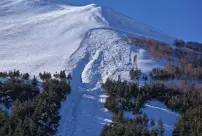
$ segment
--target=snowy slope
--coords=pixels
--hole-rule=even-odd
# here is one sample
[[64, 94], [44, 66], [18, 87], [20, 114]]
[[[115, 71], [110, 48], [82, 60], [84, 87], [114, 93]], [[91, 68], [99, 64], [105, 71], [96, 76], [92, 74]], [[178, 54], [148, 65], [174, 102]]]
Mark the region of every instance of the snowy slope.
[[171, 136], [172, 134], [173, 129], [174, 131], [174, 126], [177, 120], [179, 119], [180, 115], [178, 113], [174, 112], [167, 108], [167, 106], [161, 102], [155, 100], [149, 101], [142, 110], [143, 112], [147, 114], [148, 118], [151, 119], [153, 118], [157, 124], [158, 120], [162, 120], [164, 124], [165, 131], [164, 135], [167, 136]]
[[[167, 108], [167, 106], [163, 103], [159, 101], [155, 100], [150, 100], [152, 101], [149, 101], [145, 104], [143, 109], [142, 110], [143, 113], [146, 113], [149, 119], [154, 119], [154, 120], [157, 124], [158, 120], [162, 120], [164, 125], [165, 131], [164, 135], [167, 136], [171, 136], [174, 129], [174, 127], [173, 127], [178, 119], [179, 119], [180, 115], [178, 113], [174, 112]], [[124, 112], [124, 116], [128, 118], [133, 118], [136, 116], [131, 112]], [[148, 124], [149, 126], [151, 125], [149, 124]], [[150, 128], [151, 130], [151, 127]]]
[[[156, 61], [151, 60], [151, 56], [141, 49], [128, 45], [123, 39], [126, 34], [119, 31], [110, 29], [105, 29], [94, 29], [88, 32], [86, 35], [77, 51], [71, 55], [67, 62], [66, 71], [72, 71], [73, 76], [73, 80], [71, 84], [74, 90], [72, 93], [64, 103], [60, 111], [62, 117], [67, 117], [61, 119], [59, 128], [58, 133], [59, 136], [72, 136], [93, 135], [99, 135], [105, 123], [111, 122], [112, 115], [104, 109], [104, 102], [106, 97], [101, 89], [101, 83], [106, 81], [108, 77], [112, 78], [117, 79], [119, 75], [124, 79], [128, 80], [129, 75], [128, 75], [133, 66], [133, 57], [136, 53], [138, 56], [138, 64], [145, 73], [151, 70], [152, 68], [161, 66]], [[166, 132], [167, 134], [171, 134], [173, 129], [167, 129]], [[175, 121], [177, 120], [174, 116], [169, 117]], [[150, 111], [150, 107], [146, 107], [145, 110]], [[162, 114], [162, 112], [158, 112], [157, 116]], [[173, 126], [176, 123], [172, 123]]]
[[103, 103], [106, 97], [103, 93], [100, 86], [108, 77], [117, 78], [119, 74], [124, 79], [128, 79], [128, 72], [132, 67], [134, 53], [138, 55], [138, 66], [143, 72], [147, 72], [153, 68], [161, 66], [161, 64], [152, 60], [150, 55], [146, 51], [130, 46], [123, 40], [127, 34], [140, 36], [153, 37], [157, 39], [171, 43], [174, 39], [149, 26], [137, 21], [131, 19], [123, 15], [112, 10], [97, 6], [93, 4], [85, 6], [74, 6], [58, 0], [0, 0], [0, 71], [11, 69], [18, 69], [23, 72], [28, 72], [32, 74], [37, 74], [43, 71], [53, 72], [64, 69], [68, 72], [72, 72], [73, 78], [71, 84], [73, 89], [72, 93], [62, 105], [60, 112], [62, 117], [57, 136], [79, 136], [86, 135], [90, 136], [99, 135], [105, 122], [110, 122], [112, 115], [104, 109]]
[[[56, 4], [57, 8], [54, 8], [48, 5], [44, 5], [44, 8], [35, 4], [28, 4], [32, 9], [25, 12], [8, 13], [3, 16], [0, 16], [0, 69], [3, 70], [12, 69], [16, 68], [26, 72], [30, 72], [35, 74], [43, 70], [53, 72], [59, 69], [64, 69], [65, 62], [72, 53], [77, 49], [85, 34], [88, 30], [95, 27], [99, 27], [105, 25], [105, 23], [101, 18], [97, 22], [98, 18], [99, 8], [94, 8], [94, 5], [90, 5], [82, 7], [78, 7], [59, 5]], [[17, 8], [18, 4], [10, 7], [11, 8]], [[21, 4], [25, 6], [23, 2]], [[22, 10], [20, 5], [19, 8]], [[0, 11], [3, 10], [3, 7]]]
[[0, 57], [0, 69], [3, 70], [16, 68], [26, 72], [37, 73], [43, 70], [53, 72], [59, 69], [64, 69], [65, 62], [75, 51], [79, 46], [85, 35], [90, 29], [101, 28], [117, 28], [131, 33], [158, 38], [164, 40], [171, 41], [173, 39], [153, 29], [148, 26], [135, 21], [111, 10], [96, 6], [94, 4], [81, 7], [64, 4], [64, 2], [58, 2], [58, 0], [9, 0], [2, 0], [0, 3]]

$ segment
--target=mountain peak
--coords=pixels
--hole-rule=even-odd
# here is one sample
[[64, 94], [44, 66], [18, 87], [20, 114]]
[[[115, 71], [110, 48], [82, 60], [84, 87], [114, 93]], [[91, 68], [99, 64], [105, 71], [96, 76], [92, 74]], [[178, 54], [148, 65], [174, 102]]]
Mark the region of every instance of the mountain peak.
[[91, 4], [83, 6], [75, 6], [70, 4], [63, 0], [7, 0], [10, 2], [5, 2], [6, 0], [2, 1], [4, 2], [0, 2], [0, 17], [1, 15], [12, 14], [21, 14], [34, 13], [53, 12], [57, 11], [58, 9], [65, 13], [72, 12], [85, 12], [91, 16], [90, 20], [106, 26], [103, 27], [109, 27], [118, 29], [126, 31], [130, 33], [134, 33], [137, 35], [141, 35], [150, 37], [154, 38], [168, 42], [173, 40], [173, 38], [172, 38], [158, 30], [150, 26], [135, 20], [118, 12], [117, 12], [112, 9], [110, 9], [98, 6], [95, 4]]

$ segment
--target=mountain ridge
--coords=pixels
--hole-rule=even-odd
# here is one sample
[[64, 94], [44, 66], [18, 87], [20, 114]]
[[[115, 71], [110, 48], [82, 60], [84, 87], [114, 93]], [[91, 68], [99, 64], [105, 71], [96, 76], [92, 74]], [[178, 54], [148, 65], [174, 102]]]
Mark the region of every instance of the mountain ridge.
[[[113, 28], [117, 28], [123, 25], [122, 29], [128, 29], [128, 31], [130, 30], [131, 32], [135, 31], [139, 31], [140, 35], [142, 32], [143, 31], [137, 30], [137, 27], [136, 28], [132, 27], [134, 29], [132, 30], [131, 30], [125, 26], [130, 25], [129, 26], [137, 25], [140, 27], [146, 31], [146, 30], [155, 33], [159, 33], [165, 37], [166, 37], [169, 39], [173, 39], [175, 38], [171, 37], [164, 33], [159, 30], [156, 29], [149, 25], [143, 23], [139, 21], [133, 19], [119, 12], [116, 12], [115, 10], [96, 5], [97, 4], [92, 4], [84, 6], [80, 6], [71, 4], [63, 0], [19, 0], [15, 1], [13, 0], [3, 0], [0, 4], [1, 5], [0, 7], [4, 7], [8, 10], [10, 9], [13, 11], [20, 8], [20, 10], [22, 10], [21, 14], [25, 14], [22, 12], [29, 12], [30, 10], [30, 8], [32, 12], [37, 11], [37, 7], [38, 8], [46, 8], [44, 9], [47, 13], [49, 11], [60, 10], [64, 10], [70, 6], [71, 7], [89, 9], [97, 8], [100, 9], [96, 11], [100, 12], [100, 16], [105, 19], [106, 22], [104, 23], [108, 22], [108, 23], [104, 25], [109, 26]], [[10, 1], [11, 4], [8, 2], [4, 5], [4, 1]], [[38, 11], [40, 12], [44, 11], [42, 9]], [[118, 24], [114, 22], [118, 22], [120, 24], [116, 25], [114, 24]], [[117, 16], [121, 17], [121, 19], [120, 20]], [[151, 34], [150, 33], [151, 37], [155, 35]], [[0, 13], [2, 14], [6, 14], [3, 12]], [[25, 8], [23, 11], [23, 6]], [[5, 11], [5, 9], [4, 9], [1, 11]], [[128, 22], [132, 22], [133, 23], [128, 23]], [[36, 9], [32, 9], [32, 8], [36, 8]], [[146, 35], [144, 34], [143, 34], [144, 36]], [[18, 12], [20, 11], [15, 11]], [[128, 21], [123, 21], [126, 20]]]

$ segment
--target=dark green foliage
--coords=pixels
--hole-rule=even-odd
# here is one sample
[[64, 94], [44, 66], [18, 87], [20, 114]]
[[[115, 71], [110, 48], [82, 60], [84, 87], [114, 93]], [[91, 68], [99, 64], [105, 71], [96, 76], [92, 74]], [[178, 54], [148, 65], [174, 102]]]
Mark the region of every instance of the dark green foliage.
[[[103, 87], [106, 93], [109, 97], [106, 100], [105, 104], [105, 108], [107, 108], [115, 113], [119, 113], [120, 110], [135, 111], [133, 112], [138, 113], [139, 111], [145, 103], [147, 101], [152, 99], [156, 99], [164, 103], [170, 108], [181, 113], [181, 117], [177, 124], [174, 132], [173, 133], [174, 136], [185, 136], [183, 135], [192, 136], [198, 136], [202, 135], [202, 100], [200, 92], [193, 88], [190, 90], [185, 91], [178, 89], [173, 89], [166, 86], [162, 84], [157, 83], [151, 84], [145, 84], [138, 88], [137, 84], [127, 83], [126, 81], [122, 82], [121, 80], [115, 81], [108, 79], [104, 85], [103, 83]], [[108, 135], [106, 136], [117, 135], [124, 135], [128, 134], [128, 130], [129, 126], [123, 123], [114, 123], [114, 122], [110, 125], [106, 125], [103, 130], [102, 134], [103, 136]], [[152, 119], [150, 123], [152, 127], [154, 126], [158, 126], [158, 130], [153, 128], [150, 134], [152, 136], [156, 136], [158, 135], [163, 136], [164, 132], [163, 122], [161, 120], [155, 125], [155, 123]], [[135, 135], [135, 132], [131, 129], [129, 135]], [[123, 126], [126, 125], [127, 128]]]
[[36, 77], [34, 76], [32, 80], [32, 85], [35, 87], [37, 87], [38, 81]]
[[37, 127], [36, 126], [36, 125], [33, 120], [26, 116], [24, 120], [23, 121], [19, 121], [18, 125], [17, 123], [17, 129], [16, 127], [14, 134], [12, 135], [17, 136], [29, 136], [27, 135], [32, 136], [34, 136], [36, 132]]
[[15, 71], [10, 71], [8, 72], [8, 76], [11, 78], [19, 78], [21, 75], [19, 70], [13, 70]]
[[118, 104], [116, 100], [116, 99], [111, 96], [106, 98], [106, 103], [105, 101], [104, 107], [105, 107], [114, 112], [117, 111], [118, 111]]
[[19, 101], [24, 101], [31, 100], [39, 94], [39, 88], [29, 83], [25, 83], [24, 80], [17, 78], [12, 78], [8, 79], [8, 80], [4, 82], [4, 91], [0, 93], [4, 93], [7, 97], [8, 95], [14, 102], [17, 99], [21, 100]]
[[139, 69], [132, 69], [130, 72], [130, 76], [132, 80], [139, 80], [139, 79], [141, 75], [141, 70]]
[[152, 99], [156, 99], [164, 102], [168, 105], [171, 105], [170, 100], [171, 102], [172, 96], [181, 96], [181, 92], [182, 91], [169, 88], [162, 84], [157, 83], [155, 84], [146, 84], [140, 87], [137, 86], [139, 85], [132, 83], [127, 83], [125, 80], [124, 82], [120, 81], [115, 81], [108, 79], [104, 85], [103, 83], [103, 87], [106, 93], [109, 97], [106, 99], [105, 108], [107, 108], [112, 111], [122, 110], [126, 110], [131, 111], [138, 112], [141, 107], [143, 106], [145, 102]]
[[60, 103], [66, 96], [66, 94], [69, 94], [71, 90], [69, 83], [63, 80], [51, 79], [44, 82], [43, 83], [43, 91], [36, 99], [35, 103], [36, 107], [32, 115], [33, 119], [36, 121], [39, 126], [40, 130], [37, 134], [43, 136], [43, 135], [47, 135], [47, 132], [51, 135], [55, 134], [56, 130], [57, 129], [53, 129], [56, 128], [59, 126], [58, 121], [60, 120], [60, 116], [58, 115], [58, 111], [60, 107]]
[[161, 136], [163, 136], [165, 130], [163, 124], [163, 123], [160, 119], [158, 122], [159, 134]]
[[138, 93], [138, 88], [136, 84], [128, 83], [124, 81], [125, 82], [119, 81], [115, 81], [108, 79], [104, 85], [103, 83], [103, 87], [106, 93], [109, 97], [106, 100], [105, 107], [112, 111], [123, 110], [133, 110], [135, 105], [135, 103], [130, 100], [134, 98], [132, 97], [137, 97]]
[[186, 47], [199, 52], [202, 52], [202, 43], [189, 41], [189, 43], [188, 41], [186, 45], [188, 45]]
[[67, 77], [68, 80], [71, 80], [72, 79], [72, 75], [69, 73]]
[[194, 90], [190, 90], [186, 92], [184, 92], [179, 95], [172, 96], [167, 102], [167, 105], [171, 108], [177, 111], [178, 111], [183, 114], [183, 113], [187, 112], [185, 111], [191, 108], [194, 108], [200, 105], [202, 105], [202, 100], [199, 92], [193, 89]]
[[[0, 97], [5, 96], [9, 96], [15, 103], [13, 107], [12, 113], [9, 117], [7, 113], [0, 110], [0, 135], [5, 136], [51, 136], [55, 134], [59, 125], [58, 123], [61, 117], [59, 115], [58, 111], [60, 107], [60, 102], [65, 99], [67, 94], [69, 94], [71, 90], [69, 82], [65, 80], [55, 79], [51, 79], [49, 73], [44, 72], [41, 76], [44, 80], [43, 85], [43, 91], [39, 94], [38, 81], [35, 76], [30, 82], [24, 82], [24, 76], [18, 77], [18, 74], [11, 74], [13, 78], [8, 78], [8, 80], [3, 83], [0, 83], [0, 87], [1, 95]], [[61, 77], [64, 78], [64, 74], [63, 73]], [[22, 75], [28, 75], [26, 74], [19, 74]], [[26, 80], [27, 78], [29, 76], [26, 76]]]
[[153, 118], [152, 117], [150, 124], [152, 127], [155, 126], [155, 122]]
[[133, 119], [126, 119], [122, 117], [121, 118], [114, 117], [113, 124], [107, 125], [104, 128], [101, 134], [101, 136], [150, 136], [147, 124], [148, 123], [148, 119], [144, 117], [146, 116], [140, 115]]
[[151, 136], [158, 136], [159, 131], [158, 130], [158, 129], [153, 128], [150, 133]]
[[29, 78], [29, 74], [27, 73], [23, 74], [19, 72], [21, 71], [17, 70], [12, 70], [14, 71], [4, 72], [0, 72], [0, 78], [18, 78], [26, 80], [30, 79]]
[[8, 73], [6, 72], [0, 72], [0, 78], [4, 78], [8, 76]]
[[144, 75], [142, 78], [145, 82], [148, 80], [148, 77]]
[[164, 69], [156, 68], [154, 68], [150, 73], [151, 78], [155, 80], [165, 80], [174, 79], [175, 77], [175, 76], [169, 73]]
[[39, 76], [42, 80], [47, 80], [51, 79], [52, 75], [51, 77], [51, 73], [47, 72], [43, 72], [42, 74], [40, 71]]
[[69, 83], [68, 85], [67, 82], [63, 80], [51, 79], [46, 82], [43, 82], [43, 89], [46, 91], [50, 91], [48, 90], [53, 91], [59, 96], [59, 97], [64, 98], [65, 95], [70, 93], [70, 89], [71, 90]]
[[174, 46], [175, 45], [180, 48], [184, 47], [185, 43], [183, 40], [175, 40], [174, 42]]
[[199, 67], [202, 67], [202, 55], [200, 55], [199, 58]]
[[188, 109], [183, 115], [182, 113], [182, 116], [178, 122], [177, 121], [176, 127], [173, 133], [173, 136], [201, 136], [202, 134], [202, 106], [200, 105], [201, 106], [196, 106], [198, 107]]
[[27, 73], [26, 73], [22, 75], [22, 78], [25, 80], [29, 80], [29, 76], [31, 76]]
[[146, 114], [137, 115], [134, 119], [130, 119], [126, 118], [123, 117], [123, 112], [119, 111], [118, 114], [114, 114], [113, 119], [113, 120], [112, 124], [109, 124], [105, 125], [101, 134], [101, 136], [157, 136], [162, 134], [159, 132], [163, 132], [161, 130], [165, 129], [158, 126], [152, 127], [152, 131], [149, 131], [148, 124], [149, 121], [146, 115]]
[[3, 127], [8, 117], [8, 113], [4, 111], [1, 109], [0, 110], [0, 128]]
[[66, 74], [65, 71], [60, 71], [60, 79], [65, 79], [66, 78]]
[[0, 72], [0, 77], [3, 78], [7, 77], [14, 78], [18, 78], [22, 76], [19, 70], [12, 70], [14, 71], [4, 72]]
[[59, 72], [61, 73], [57, 73], [57, 71], [53, 76], [56, 78], [60, 78], [62, 80], [67, 78], [66, 75], [65, 71], [63, 70], [61, 71]]

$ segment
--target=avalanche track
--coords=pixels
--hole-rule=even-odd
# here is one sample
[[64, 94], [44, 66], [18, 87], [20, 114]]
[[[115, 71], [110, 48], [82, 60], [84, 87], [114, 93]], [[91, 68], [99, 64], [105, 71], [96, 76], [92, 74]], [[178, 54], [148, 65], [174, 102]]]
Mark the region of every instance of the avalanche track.
[[133, 57], [136, 53], [138, 57], [138, 66], [142, 71], [146, 73], [154, 67], [160, 67], [163, 63], [152, 60], [150, 55], [146, 51], [127, 44], [124, 38], [128, 35], [151, 37], [170, 43], [175, 39], [168, 36], [150, 26], [134, 20], [113, 10], [97, 6], [93, 4], [84, 6], [74, 6], [59, 0], [0, 0], [0, 70], [3, 71], [7, 70], [18, 69], [23, 72], [28, 72], [33, 75], [43, 71], [47, 71], [53, 73], [59, 70], [65, 70], [72, 73], [73, 79], [71, 82], [72, 92], [62, 104], [60, 111], [61, 118], [57, 136], [98, 136], [106, 123], [111, 122], [112, 114], [104, 109], [104, 102], [106, 97], [101, 89], [101, 85], [109, 77], [116, 79], [120, 74], [122, 79], [128, 79], [129, 75], [129, 71], [132, 67]]
[[107, 77], [114, 75], [119, 71], [126, 72], [131, 68], [132, 60], [131, 62], [132, 54], [130, 47], [127, 43], [122, 40], [122, 35], [120, 35], [115, 31], [111, 29], [95, 29], [88, 32], [85, 38], [82, 42], [79, 48], [70, 58], [67, 62], [67, 68], [71, 68], [75, 66], [73, 69], [65, 69], [68, 71], [72, 71], [73, 77], [71, 84], [73, 89], [72, 93], [63, 104], [60, 112], [62, 117], [66, 117], [61, 119], [58, 134], [60, 136], [67, 135], [65, 136], [95, 135], [99, 135], [105, 123], [110, 122], [112, 115], [104, 109], [103, 103], [106, 96], [103, 93], [101, 89], [101, 83], [105, 81]]
[[[103, 92], [101, 88], [101, 83], [105, 82], [108, 77], [112, 78], [117, 79], [119, 75], [123, 79], [129, 80], [129, 72], [133, 66], [133, 56], [136, 54], [138, 57], [138, 64], [143, 72], [146, 73], [155, 67], [160, 67], [161, 65], [151, 59], [151, 56], [144, 51], [133, 46], [128, 45], [124, 38], [129, 32], [118, 30], [120, 29], [106, 28], [95, 28], [97, 29], [92, 29], [88, 32], [78, 48], [70, 57], [66, 63], [66, 72], [72, 72], [73, 76], [73, 79], [71, 83], [73, 89], [72, 93], [62, 105], [60, 112], [62, 117], [58, 131], [58, 136], [70, 136], [95, 135], [99, 135], [103, 127], [106, 123], [110, 123], [113, 115], [104, 108], [104, 102], [106, 97]], [[173, 131], [171, 130], [165, 130], [168, 131]]]

